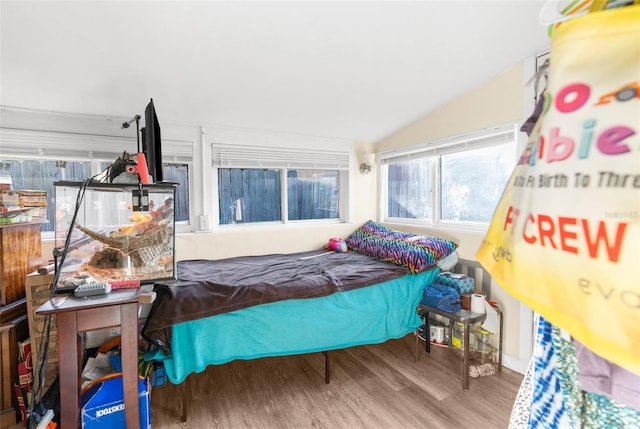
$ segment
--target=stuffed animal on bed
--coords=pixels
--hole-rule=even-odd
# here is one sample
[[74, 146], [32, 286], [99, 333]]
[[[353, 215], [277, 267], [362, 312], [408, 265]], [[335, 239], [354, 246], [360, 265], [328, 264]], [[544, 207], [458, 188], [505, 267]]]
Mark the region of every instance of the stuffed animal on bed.
[[339, 253], [346, 253], [348, 249], [347, 246], [345, 239], [335, 237], [331, 238], [330, 238], [328, 243], [324, 246], [324, 249], [338, 252]]

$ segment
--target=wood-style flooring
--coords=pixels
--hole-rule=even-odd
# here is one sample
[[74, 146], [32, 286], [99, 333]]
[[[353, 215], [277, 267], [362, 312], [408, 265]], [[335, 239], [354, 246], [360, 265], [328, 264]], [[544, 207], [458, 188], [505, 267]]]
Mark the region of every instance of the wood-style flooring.
[[[224, 365], [210, 366], [201, 374], [191, 374], [184, 386], [169, 384], [151, 389], [152, 425], [153, 429], [182, 428], [228, 428], [232, 429], [255, 428], [267, 429], [336, 428], [430, 428], [469, 428], [478, 429], [507, 428], [511, 409], [522, 378], [520, 374], [504, 368], [502, 374], [471, 379], [469, 392], [461, 391], [461, 359], [455, 357], [450, 349], [433, 347], [430, 355], [421, 350], [419, 363], [415, 361], [415, 336], [411, 334], [401, 339], [388, 341], [382, 344], [361, 346], [332, 352], [330, 385], [324, 383], [324, 357], [323, 353], [234, 361]], [[189, 398], [187, 423], [181, 423], [178, 414], [185, 386]]]

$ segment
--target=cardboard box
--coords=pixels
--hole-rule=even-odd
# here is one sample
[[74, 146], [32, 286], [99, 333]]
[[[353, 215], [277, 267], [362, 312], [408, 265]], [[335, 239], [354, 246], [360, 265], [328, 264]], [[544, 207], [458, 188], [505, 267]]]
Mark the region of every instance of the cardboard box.
[[47, 207], [45, 206], [43, 207], [32, 207], [27, 213], [30, 218], [34, 221], [43, 221], [47, 220]]
[[46, 191], [42, 190], [18, 190], [17, 192], [19, 196], [19, 205], [22, 207], [46, 207], [47, 205]]
[[[108, 428], [113, 429], [126, 428], [124, 400], [123, 397], [123, 385], [121, 375], [98, 383], [92, 386], [82, 395], [81, 418], [81, 427], [84, 429], [99, 429]], [[150, 400], [149, 384], [148, 378], [138, 381], [139, 397], [139, 420], [141, 429], [151, 429]]]
[[11, 190], [12, 188], [12, 177], [7, 175], [0, 175], [0, 194]]
[[9, 207], [18, 207], [20, 201], [18, 192], [9, 190], [10, 191], [3, 191], [0, 198], [0, 202], [2, 206]]
[[[25, 288], [29, 329], [31, 341], [32, 356], [34, 364], [41, 351], [44, 337], [45, 316], [41, 315], [36, 315], [35, 311], [48, 300], [51, 286], [53, 279], [53, 274], [41, 275], [33, 272], [26, 277]], [[52, 314], [50, 324], [50, 334], [48, 342], [49, 349], [44, 382], [42, 391], [46, 392], [57, 377], [58, 373], [58, 364], [59, 360], [58, 353], [57, 328], [55, 315]], [[34, 388], [37, 388], [40, 381], [40, 378], [34, 379]]]

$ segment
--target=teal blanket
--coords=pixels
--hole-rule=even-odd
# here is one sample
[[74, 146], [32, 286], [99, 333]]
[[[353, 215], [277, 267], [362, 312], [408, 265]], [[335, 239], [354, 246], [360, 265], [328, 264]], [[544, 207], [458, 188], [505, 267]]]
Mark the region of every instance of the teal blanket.
[[434, 281], [439, 269], [409, 275], [374, 285], [318, 298], [294, 299], [270, 303], [196, 320], [180, 323], [172, 327], [172, 352], [168, 355], [160, 350], [148, 355], [147, 359], [163, 360], [169, 380], [175, 384], [181, 383], [189, 374], [202, 372], [208, 365], [225, 363], [237, 359], [254, 359], [263, 357], [310, 353], [367, 344], [381, 343], [389, 339], [402, 337], [414, 331], [421, 323], [416, 309], [422, 297], [424, 287]]

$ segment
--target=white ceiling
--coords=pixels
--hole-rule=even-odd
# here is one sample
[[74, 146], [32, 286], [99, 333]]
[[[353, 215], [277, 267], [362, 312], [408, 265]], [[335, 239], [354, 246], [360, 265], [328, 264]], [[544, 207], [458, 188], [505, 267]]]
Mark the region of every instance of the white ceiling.
[[153, 98], [160, 121], [274, 130], [368, 142], [378, 141], [523, 60], [546, 49], [549, 41], [537, 15], [544, 1], [333, 1], [248, 1], [127, 1], [0, 1], [1, 34], [0, 105], [61, 112], [129, 117], [142, 113], [149, 98]]

